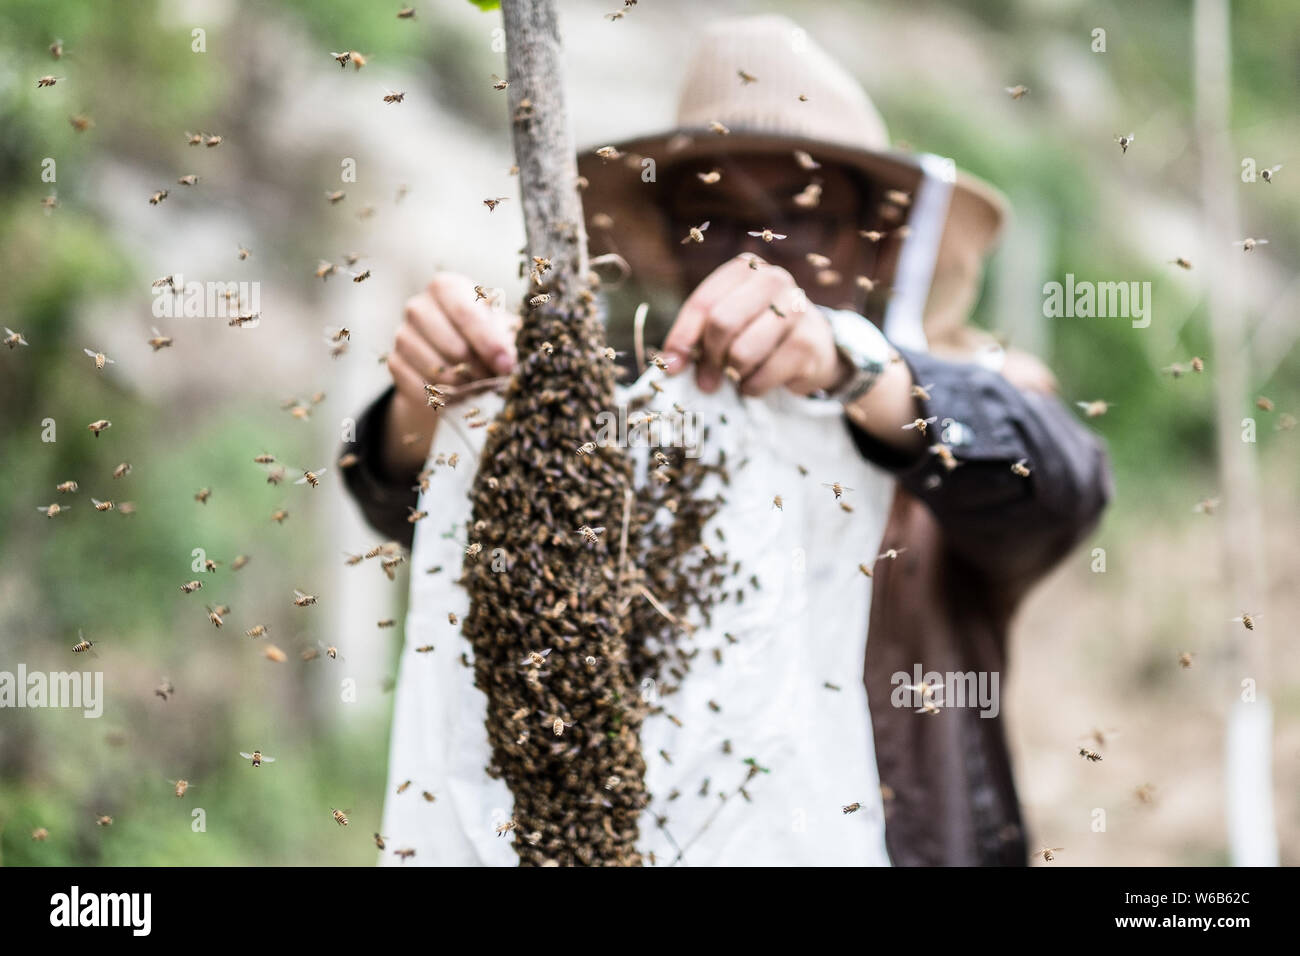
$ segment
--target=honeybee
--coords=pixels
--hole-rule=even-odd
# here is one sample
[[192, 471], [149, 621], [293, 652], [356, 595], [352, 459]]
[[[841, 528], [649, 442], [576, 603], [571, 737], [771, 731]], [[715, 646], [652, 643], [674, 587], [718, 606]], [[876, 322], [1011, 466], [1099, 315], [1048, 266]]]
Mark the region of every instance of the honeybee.
[[285, 663], [287, 660], [287, 656], [284, 651], [272, 644], [268, 644], [263, 651], [264, 656], [269, 660], [275, 663]]
[[433, 652], [435, 649], [434, 645], [423, 645], [413, 649], [418, 653], [426, 654]]
[[846, 815], [856, 812], [861, 808], [861, 804], [857, 802], [854, 802], [842, 807], [842, 813]]
[[1098, 752], [1081, 746], [1078, 751], [1079, 756], [1083, 757], [1091, 762], [1098, 762], [1102, 760], [1102, 755]]
[[858, 568], [863, 575], [869, 578], [873, 577], [873, 571], [871, 567], [864, 563], [859, 563]]
[[213, 134], [205, 135], [204, 142], [204, 146], [208, 148], [214, 148], [219, 146], [223, 141], [223, 136]]
[[1027, 463], [1027, 459], [1021, 459], [1010, 466], [1010, 471], [1020, 477], [1028, 477], [1031, 473]]
[[395, 619], [384, 619], [377, 622], [377, 627], [381, 629], [386, 629], [395, 627], [396, 623]]
[[282, 465], [276, 467], [267, 469], [267, 484], [279, 485], [285, 478], [285, 469]]
[[294, 482], [296, 484], [306, 484], [313, 488], [319, 487], [320, 481], [320, 477], [329, 469], [322, 467], [314, 470], [303, 470], [303, 476]]
[[426, 791], [422, 791], [422, 798], [427, 802], [432, 803], [436, 801], [435, 795], [429, 791], [425, 790]]
[[1278, 423], [1274, 426], [1276, 431], [1289, 431], [1295, 428], [1297, 420], [1295, 416], [1288, 413], [1284, 413], [1279, 416]]
[[337, 824], [342, 827], [345, 827], [349, 825], [349, 821], [344, 810], [331, 808], [331, 813], [332, 817]]
[[1188, 669], [1193, 666], [1193, 660], [1195, 656], [1195, 652], [1181, 652], [1178, 657], [1178, 664], [1184, 669]]
[[932, 700], [944, 690], [944, 686], [942, 682], [931, 683], [927, 681], [923, 680], [918, 683], [913, 685], [904, 685], [903, 689], [912, 691], [920, 695], [923, 700]]
[[1131, 133], [1127, 135], [1116, 135], [1113, 140], [1121, 146], [1122, 153], [1126, 154], [1128, 148], [1135, 139], [1134, 133]]
[[108, 827], [113, 825], [113, 817], [109, 815], [96, 815], [96, 825], [100, 827]]
[[19, 346], [28, 346], [29, 344], [21, 333], [15, 332], [5, 326], [3, 343], [11, 349], [11, 350]]
[[188, 174], [178, 178], [177, 183], [181, 185], [190, 186], [196, 185], [199, 180], [198, 176], [194, 174]]
[[1154, 804], [1155, 800], [1155, 786], [1149, 783], [1145, 783], [1135, 788], [1134, 795], [1138, 802], [1149, 806]]
[[1274, 403], [1268, 398], [1264, 396], [1258, 396], [1255, 403], [1260, 410], [1267, 412], [1271, 412], [1274, 411], [1275, 407]]
[[1018, 100], [1022, 98], [1030, 92], [1029, 87], [1019, 84], [1014, 86], [1005, 88], [1005, 92], [1014, 100]]
[[155, 327], [151, 327], [152, 337], [147, 340], [147, 344], [150, 345], [155, 353], [163, 348], [172, 346], [173, 340], [171, 337], [165, 336]]
[[368, 268], [360, 272], [353, 274], [352, 281], [355, 283], [360, 283], [365, 281], [372, 276], [372, 270]]
[[220, 629], [224, 623], [223, 613], [228, 613], [228, 609], [223, 606], [219, 606], [215, 608], [210, 605], [206, 605], [209, 618], [216, 628]]
[[408, 506], [409, 515], [408, 516], [407, 521], [412, 524], [428, 516], [428, 512], [419, 510], [414, 507]]
[[1031, 856], [1040, 857], [1046, 862], [1052, 862], [1055, 858], [1055, 854], [1064, 851], [1064, 848], [1050, 848], [1044, 847], [1035, 851]]
[[1190, 271], [1193, 267], [1191, 261], [1183, 257], [1179, 257], [1173, 260], [1169, 260], [1169, 264], [1174, 264], [1185, 270]]
[[715, 184], [720, 181], [722, 174], [720, 169], [715, 168], [706, 172], [697, 172], [697, 178], [703, 183], [707, 185]]
[[889, 548], [882, 552], [877, 558], [877, 560], [896, 560], [900, 554], [906, 552], [908, 548], [904, 547], [905, 548]]
[[237, 256], [238, 260], [243, 261], [247, 260], [251, 255], [251, 251], [242, 245], [237, 247]]
[[283, 524], [289, 516], [289, 512], [285, 509], [279, 508], [272, 512], [270, 519], [277, 524]]
[[38, 78], [37, 85], [38, 88], [50, 87], [54, 86], [61, 77], [49, 75]]
[[555, 717], [551, 723], [551, 728], [555, 736], [562, 736], [565, 729], [573, 726], [573, 722], [569, 721], [565, 721], [560, 717]]
[[383, 102], [390, 104], [400, 103], [404, 101], [405, 93], [404, 91], [390, 91], [385, 95], [383, 97]]
[[129, 516], [135, 514], [136, 510], [136, 505], [132, 502], [127, 501], [117, 505], [116, 509], [118, 513], [125, 516]]
[[915, 709], [914, 713], [923, 713], [927, 715], [937, 715], [941, 713], [941, 708], [939, 702], [932, 700], [925, 700], [921, 707]]
[[497, 206], [502, 202], [507, 201], [508, 197], [496, 197], [494, 198], [487, 198], [482, 201], [484, 205], [488, 208], [490, 212], [494, 211]]
[[700, 243], [704, 241], [703, 233], [708, 230], [711, 221], [703, 221], [700, 225], [690, 227], [687, 236], [681, 240], [681, 244], [686, 244], [691, 242]]
[[827, 483], [823, 482], [822, 485], [831, 489], [834, 495], [835, 500], [839, 500], [846, 491], [851, 491], [855, 489], [844, 486], [839, 482]]
[[335, 274], [338, 270], [337, 266], [325, 260], [321, 260], [314, 272], [315, 277], [325, 280], [331, 275]]
[[293, 605], [297, 607], [308, 607], [316, 604], [317, 600], [316, 596], [308, 594], [297, 589], [293, 589], [294, 596]]
[[357, 454], [349, 452], [340, 457], [336, 463], [337, 467], [345, 470], [354, 466], [361, 460]]
[[95, 646], [95, 642], [85, 639], [83, 634], [79, 630], [79, 638], [81, 638], [77, 643], [73, 645], [72, 650], [75, 653], [83, 653], [88, 651]]
[[250, 628], [245, 631], [246, 636], [254, 639], [262, 637], [266, 635], [270, 629], [268, 625], [263, 624], [259, 624]]
[[765, 228], [755, 231], [749, 231], [747, 234], [752, 237], [759, 238], [763, 241], [770, 244], [774, 241], [787, 238], [786, 234], [779, 234], [774, 232], [769, 228]]
[[1191, 371], [1195, 373], [1201, 373], [1204, 369], [1204, 362], [1202, 358], [1194, 356], [1190, 361], [1189, 364]]
[[909, 423], [905, 424], [901, 426], [902, 430], [916, 430], [923, 435], [927, 433], [928, 426], [938, 420], [936, 415], [928, 418], [918, 418]]
[[168, 782], [174, 787], [174, 793], [177, 798], [183, 798], [190, 785], [188, 781], [183, 779], [171, 781]]
[[260, 750], [256, 750], [251, 753], [240, 752], [240, 756], [245, 759], [250, 760], [252, 767], [256, 768], [260, 767], [263, 763], [274, 763], [276, 758], [263, 755]]
[[47, 840], [49, 833], [48, 829], [43, 827], [38, 827], [32, 831], [31, 839], [36, 842], [44, 842]]
[[233, 327], [242, 328], [244, 325], [256, 323], [260, 316], [260, 313], [248, 313], [234, 316], [228, 321], [228, 326]]
[[192, 146], [202, 145], [204, 136], [203, 132], [193, 133], [186, 131], [185, 135], [186, 137], [187, 145]]
[[63, 493], [75, 493], [78, 489], [78, 482], [71, 480], [56, 484], [56, 491]]
[[497, 74], [492, 74], [492, 86], [494, 90], [503, 91], [508, 88], [509, 83], [508, 80], [500, 78]]
[[905, 191], [894, 189], [885, 191], [885, 201], [896, 206], [905, 208], [911, 205], [911, 196]]
[[74, 130], [79, 133], [86, 131], [94, 126], [93, 120], [88, 116], [84, 114], [79, 114], [69, 118], [70, 124]]
[[598, 541], [598, 536], [605, 531], [605, 527], [592, 527], [588, 525], [583, 525], [575, 532], [583, 537], [584, 540], [590, 543], [594, 543]]
[[59, 39], [54, 40], [48, 48], [48, 49], [52, 57], [57, 60], [61, 58], [64, 52], [63, 41]]
[[203, 587], [202, 582], [194, 580], [180, 586], [181, 593], [189, 594]]
[[541, 651], [532, 651], [520, 662], [522, 666], [526, 666], [530, 665], [539, 668], [543, 665], [545, 659], [551, 652], [553, 648], [547, 648]]
[[595, 452], [597, 446], [594, 441], [589, 441], [584, 443], [577, 448], [575, 453], [580, 456], [590, 455]]
[[518, 824], [514, 819], [509, 819], [495, 828], [495, 831], [498, 837], [504, 836], [507, 833], [517, 828]]
[[544, 304], [550, 300], [550, 293], [540, 293], [533, 296], [528, 300], [530, 306], [535, 308]]
[[408, 859], [416, 854], [416, 850], [412, 848], [396, 849], [394, 854], [399, 857], [404, 862]]
[[346, 197], [346, 192], [342, 190], [335, 190], [333, 191], [327, 191], [325, 194], [328, 202], [332, 205], [336, 205]]
[[1247, 612], [1243, 612], [1241, 616], [1231, 619], [1230, 623], [1240, 623], [1248, 630], [1255, 630], [1255, 622], [1260, 615]]
[[170, 695], [174, 694], [175, 690], [174, 686], [168, 678], [163, 678], [159, 685], [154, 690], [154, 695], [159, 697], [165, 701], [169, 699]]
[[97, 370], [103, 370], [107, 364], [115, 364], [115, 360], [108, 358], [105, 354], [87, 348], [82, 351], [95, 362], [95, 366]]
[[1085, 415], [1089, 418], [1093, 418], [1102, 416], [1108, 411], [1112, 403], [1102, 400], [1095, 400], [1091, 401], [1082, 401], [1076, 402], [1077, 406], [1084, 411]]
[[724, 136], [729, 135], [730, 129], [725, 125], [717, 120], [709, 121], [708, 127], [710, 131], [717, 135]]
[[91, 499], [94, 510], [101, 512], [105, 512], [113, 509], [114, 506], [112, 501], [101, 501], [93, 497]]
[[1247, 252], [1251, 251], [1260, 245], [1268, 244], [1269, 239], [1259, 239], [1248, 237], [1244, 239], [1234, 242], [1233, 245], [1242, 247], [1243, 251]]
[[1266, 168], [1260, 171], [1260, 178], [1267, 183], [1271, 183], [1275, 174], [1283, 168], [1281, 163], [1272, 167]]
[[200, 489], [195, 493], [194, 498], [196, 501], [205, 505], [211, 496], [211, 489], [206, 487]]
[[154, 205], [158, 205], [168, 197], [168, 190], [163, 189], [155, 192], [149, 198], [149, 204]]
[[330, 55], [337, 61], [341, 69], [345, 69], [351, 58], [351, 54], [349, 51], [337, 52], [331, 51]]
[[794, 204], [800, 208], [807, 209], [812, 209], [819, 206], [823, 188], [821, 182], [815, 179], [793, 197]]
[[239, 555], [232, 561], [231, 568], [232, 571], [238, 571], [248, 564], [249, 558], [245, 555]]

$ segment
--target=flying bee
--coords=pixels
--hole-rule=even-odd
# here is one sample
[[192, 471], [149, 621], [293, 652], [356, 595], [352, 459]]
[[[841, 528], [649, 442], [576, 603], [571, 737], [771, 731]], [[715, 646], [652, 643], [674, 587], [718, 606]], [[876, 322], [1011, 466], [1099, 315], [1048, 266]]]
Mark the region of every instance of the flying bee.
[[195, 580], [180, 586], [181, 593], [189, 594], [203, 587], [202, 582]]
[[387, 104], [403, 103], [406, 93], [403, 91], [399, 91], [395, 92], [390, 90], [383, 97], [383, 101]]
[[229, 327], [241, 328], [246, 325], [257, 325], [260, 315], [259, 313], [238, 314], [231, 318], [228, 323]]
[[78, 482], [71, 480], [56, 484], [56, 491], [63, 493], [75, 493], [78, 489]]
[[448, 612], [448, 620], [450, 625], [455, 626], [458, 624], [458, 620], [457, 615], [453, 612]]
[[168, 781], [174, 787], [174, 793], [177, 798], [183, 798], [190, 785], [189, 781], [182, 779]]
[[827, 256], [814, 252], [810, 252], [805, 255], [805, 260], [815, 269], [827, 269], [831, 264], [831, 260]]
[[1091, 401], [1082, 401], [1076, 402], [1077, 406], [1084, 411], [1085, 415], [1089, 418], [1094, 418], [1102, 416], [1112, 407], [1112, 403], [1102, 400], [1095, 400]]
[[349, 821], [344, 810], [331, 808], [331, 813], [332, 817], [337, 824], [342, 827], [345, 827], [349, 825]]
[[95, 437], [97, 438], [101, 432], [111, 427], [111, 421], [107, 420], [98, 420], [89, 424], [88, 428]]
[[1128, 147], [1131, 145], [1135, 138], [1134, 134], [1132, 133], [1125, 135], [1116, 135], [1113, 140], [1121, 146], [1122, 153], [1126, 154]]
[[509, 819], [496, 827], [495, 831], [498, 837], [503, 836], [509, 832], [516, 829], [518, 825], [514, 819]]
[[338, 62], [341, 68], [345, 69], [351, 58], [351, 54], [349, 51], [337, 52], [331, 51], [330, 55]]
[[429, 791], [424, 790], [421, 795], [423, 799], [427, 802], [432, 803], [436, 801], [435, 795]]
[[912, 200], [910, 194], [904, 191], [895, 189], [886, 190], [885, 197], [886, 202], [899, 207], [905, 208], [910, 206]]
[[1244, 252], [1250, 252], [1259, 245], [1268, 244], [1269, 239], [1259, 239], [1248, 237], [1244, 239], [1234, 242], [1233, 245], [1242, 247]]
[[1254, 631], [1255, 627], [1255, 622], [1261, 615], [1244, 612], [1238, 617], [1231, 619], [1230, 623], [1240, 623], [1248, 630]]
[[772, 508], [779, 511], [783, 511], [783, 497], [780, 495], [774, 495], [772, 502]]
[[413, 649], [418, 653], [426, 654], [434, 651], [435, 647], [432, 645], [422, 645]]
[[1019, 84], [1014, 86], [1005, 88], [1005, 92], [1014, 100], [1018, 100], [1022, 98], [1030, 92], [1029, 87]]
[[929, 425], [937, 421], [937, 416], [932, 416], [928, 418], [918, 418], [909, 423], [905, 424], [901, 426], [903, 430], [917, 430], [920, 434], [925, 435]]
[[69, 123], [76, 132], [81, 133], [86, 131], [95, 125], [92, 119], [83, 113], [69, 118]]
[[590, 455], [595, 452], [597, 446], [594, 441], [588, 441], [579, 446], [576, 450], [576, 454], [580, 456]]
[[328, 202], [332, 205], [336, 205], [346, 197], [346, 192], [342, 190], [335, 190], [333, 191], [327, 191], [325, 194]]
[[53, 518], [64, 511], [70, 510], [70, 506], [61, 506], [56, 502], [46, 506], [38, 506], [37, 510], [44, 513], [49, 518]]
[[912, 384], [910, 393], [912, 397], [921, 399], [927, 401], [931, 400], [930, 390], [935, 386], [933, 384], [923, 385]]
[[562, 736], [565, 729], [573, 726], [573, 722], [569, 721], [565, 721], [560, 717], [555, 717], [551, 724], [551, 728], [555, 736]]
[[394, 854], [399, 857], [404, 862], [408, 859], [416, 854], [416, 850], [412, 848], [396, 849]]
[[63, 77], [48, 75], [38, 78], [37, 84], [37, 88], [52, 87]]
[[365, 281], [372, 276], [372, 270], [368, 268], [358, 273], [354, 273], [351, 280], [355, 283], [360, 283]]
[[605, 527], [592, 527], [588, 525], [583, 525], [575, 532], [583, 537], [584, 540], [590, 543], [594, 543], [598, 541], [598, 536], [605, 531]]
[[91, 499], [94, 509], [99, 512], [104, 512], [113, 510], [114, 505], [112, 501], [101, 501], [93, 497]]
[[532, 651], [520, 662], [522, 666], [533, 666], [539, 668], [543, 665], [545, 659], [551, 652], [552, 648], [547, 648], [541, 651]]
[[210, 620], [216, 628], [221, 629], [224, 623], [223, 612], [228, 614], [228, 610], [223, 606], [219, 606], [215, 608], [211, 605], [207, 605], [208, 616]]
[[715, 184], [720, 181], [722, 174], [720, 169], [715, 168], [706, 172], [697, 172], [697, 178], [703, 183], [707, 185]]
[[494, 90], [503, 91], [508, 88], [509, 83], [508, 80], [502, 79], [496, 74], [492, 74], [492, 86]]
[[863, 575], [869, 578], [873, 577], [873, 571], [866, 563], [859, 563], [858, 568]]
[[820, 168], [821, 164], [813, 159], [813, 158], [808, 152], [801, 150], [795, 150], [793, 154], [796, 161], [801, 168], [806, 171], [812, 171]]
[[407, 521], [412, 524], [428, 516], [428, 512], [419, 510], [414, 507], [408, 506], [409, 515], [408, 516]]
[[155, 192], [149, 198], [149, 204], [154, 205], [158, 205], [168, 197], [168, 190], [163, 189]]
[[89, 349], [83, 349], [83, 352], [95, 362], [95, 366], [97, 370], [103, 370], [107, 364], [115, 364], [115, 360], [109, 358], [101, 352]]
[[100, 827], [108, 827], [113, 825], [113, 817], [109, 815], [96, 815], [96, 825]]
[[193, 133], [186, 131], [185, 135], [188, 146], [194, 146], [201, 145], [203, 141], [204, 136], [203, 132]]
[[296, 484], [306, 484], [313, 488], [319, 487], [320, 481], [320, 477], [329, 469], [322, 467], [314, 470], [303, 470], [303, 476], [294, 482]]
[[377, 628], [384, 629], [395, 627], [397, 622], [393, 619], [385, 619], [377, 622]]
[[272, 644], [268, 644], [264, 649], [263, 654], [269, 660], [275, 663], [285, 663], [287, 660], [287, 656], [284, 651]]
[[1272, 167], [1267, 168], [1260, 171], [1260, 178], [1267, 183], [1271, 183], [1275, 174], [1283, 168], [1281, 164], [1279, 164]]
[[73, 645], [72, 650], [75, 653], [83, 653], [89, 651], [95, 646], [95, 642], [85, 639], [83, 634], [79, 630], [79, 638], [81, 638], [77, 643]]
[[855, 802], [842, 807], [842, 813], [846, 815], [856, 812], [861, 808], [861, 803]]
[[1193, 506], [1192, 510], [1196, 513], [1209, 515], [1213, 515], [1221, 502], [1221, 499], [1217, 497], [1208, 497], [1202, 499]]
[[57, 60], [61, 58], [64, 52], [63, 40], [57, 39], [52, 42], [48, 48], [48, 50], [52, 57]]
[[1169, 264], [1174, 264], [1185, 270], [1190, 271], [1193, 267], [1191, 261], [1183, 257], [1179, 257], [1173, 260], [1169, 260]]
[[28, 346], [28, 343], [22, 334], [5, 327], [3, 343], [11, 349], [11, 350], [19, 346]]
[[594, 150], [595, 155], [605, 160], [616, 160], [625, 155], [616, 148], [612, 146], [604, 146]]
[[906, 685], [901, 689], [910, 690], [919, 694], [923, 700], [932, 700], [944, 690], [944, 686], [942, 682], [933, 683], [923, 680], [918, 683], [913, 685]]
[[490, 212], [494, 211], [497, 206], [501, 203], [507, 201], [508, 197], [496, 197], [494, 198], [487, 198], [482, 201], [484, 205], [488, 208]]
[[1178, 657], [1178, 662], [1181, 668], [1188, 669], [1193, 666], [1193, 659], [1195, 656], [1195, 652], [1181, 652]]
[[269, 626], [264, 624], [258, 624], [246, 630], [245, 633], [247, 637], [255, 639], [265, 636], [269, 630]]
[[1297, 420], [1294, 415], [1287, 413], [1282, 413], [1279, 417], [1277, 424], [1275, 426], [1275, 431], [1288, 431], [1293, 430], [1296, 426]]
[[315, 277], [325, 280], [331, 275], [335, 274], [338, 270], [338, 266], [322, 259], [316, 268], [314, 273]]
[[1044, 847], [1034, 851], [1033, 857], [1041, 857], [1046, 862], [1054, 861], [1056, 853], [1064, 852], [1064, 848], [1052, 848]]
[[724, 136], [729, 135], [730, 130], [726, 125], [716, 120], [714, 120], [709, 122], [708, 126], [711, 132], [717, 135]]
[[155, 688], [154, 695], [159, 697], [165, 701], [175, 692], [174, 685], [167, 678], [163, 678], [159, 685]]
[[[267, 469], [267, 484], [279, 485], [285, 478], [286, 470], [283, 466], [278, 466]], [[284, 514], [287, 518], [287, 513]]]
[[915, 709], [915, 713], [923, 713], [927, 715], [937, 715], [941, 713], [941, 707], [936, 701], [930, 700], [925, 700], [921, 707]]
[[887, 233], [875, 230], [859, 230], [859, 236], [872, 243], [878, 243]]
[[260, 750], [256, 750], [251, 753], [240, 752], [240, 756], [245, 759], [251, 761], [252, 767], [256, 768], [260, 767], [263, 763], [274, 763], [276, 758], [263, 755]]
[[399, 795], [403, 793], [411, 786], [412, 782], [411, 780], [406, 780], [397, 787], [395, 792]]
[[44, 827], [38, 827], [32, 831], [31, 837], [32, 841], [39, 842], [44, 842], [48, 839], [49, 833], [48, 829]]
[[165, 336], [155, 327], [151, 327], [152, 336], [146, 340], [148, 345], [150, 345], [155, 353], [164, 348], [172, 346], [173, 340], [171, 337]]
[[788, 238], [785, 234], [774, 233], [770, 228], [765, 228], [755, 231], [749, 231], [747, 234], [752, 237], [761, 239], [763, 241], [770, 244], [774, 241]]
[[316, 604], [317, 600], [316, 596], [305, 593], [298, 589], [294, 589], [294, 596], [293, 605], [297, 607], [308, 607]]
[[1023, 478], [1029, 476], [1031, 472], [1027, 464], [1028, 459], [1021, 459], [1010, 466], [1010, 470], [1016, 475]]
[[1145, 783], [1135, 788], [1134, 795], [1138, 802], [1149, 806], [1154, 804], [1155, 800], [1155, 786], [1149, 783]]
[[1203, 372], [1204, 368], [1204, 362], [1202, 358], [1195, 356], [1189, 361], [1189, 366], [1192, 372], [1197, 373]]
[[211, 134], [204, 137], [204, 146], [208, 148], [214, 148], [219, 146], [223, 141], [223, 136], [219, 135]]
[[340, 457], [336, 463], [339, 468], [345, 470], [354, 466], [361, 460], [357, 454], [349, 452]]
[[194, 494], [194, 499], [201, 504], [206, 504], [211, 496], [211, 488], [202, 488]]
[[877, 557], [877, 561], [882, 560], [896, 560], [900, 554], [906, 552], [908, 548], [904, 547], [905, 548], [888, 548]]
[[549, 293], [539, 293], [529, 298], [529, 305], [535, 308], [548, 302], [551, 297]]
[[813, 180], [791, 199], [797, 207], [804, 209], [813, 209], [819, 206], [823, 191], [823, 187], [820, 181]]
[[822, 485], [831, 489], [836, 500], [839, 500], [845, 492], [855, 490], [844, 486], [839, 482], [827, 483], [822, 482]]
[[177, 183], [181, 185], [192, 186], [197, 184], [199, 180], [198, 176], [194, 174], [188, 174], [178, 178]]
[[1264, 396], [1258, 396], [1255, 403], [1260, 410], [1267, 412], [1271, 412], [1275, 410], [1275, 405], [1270, 399]]
[[758, 78], [742, 69], [736, 71], [743, 85], [749, 85], [755, 82], [757, 82]]
[[690, 227], [687, 236], [681, 240], [681, 244], [685, 245], [691, 242], [700, 243], [704, 242], [704, 237], [703, 233], [708, 230], [711, 221], [704, 221], [700, 225]]
[[231, 571], [238, 571], [248, 564], [249, 558], [245, 555], [239, 555], [231, 562]]
[[1081, 746], [1078, 751], [1079, 756], [1083, 757], [1091, 762], [1098, 762], [1102, 760], [1102, 755], [1098, 752]]

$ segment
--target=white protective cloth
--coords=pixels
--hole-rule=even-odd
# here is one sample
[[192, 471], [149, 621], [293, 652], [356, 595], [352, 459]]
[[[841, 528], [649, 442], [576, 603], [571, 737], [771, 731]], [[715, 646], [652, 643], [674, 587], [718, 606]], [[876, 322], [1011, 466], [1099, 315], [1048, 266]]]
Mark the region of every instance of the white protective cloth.
[[[653, 804], [641, 820], [642, 848], [661, 865], [889, 865], [870, 718], [862, 677], [872, 583], [856, 567], [879, 553], [893, 480], [864, 460], [853, 445], [837, 403], [777, 392], [746, 399], [727, 383], [713, 396], [700, 392], [691, 373], [669, 378], [651, 367], [639, 383], [619, 389], [619, 400], [648, 393], [647, 378], [663, 384], [650, 406], [668, 415], [677, 402], [711, 430], [701, 450], [707, 462], [725, 448], [731, 481], [724, 505], [706, 527], [703, 540], [744, 565], [724, 587], [745, 589], [745, 598], [714, 605], [711, 626], [679, 639], [701, 649], [677, 692], [661, 701], [682, 727], [660, 714], [648, 718], [641, 734]], [[460, 657], [473, 652], [447, 614], [464, 619], [469, 598], [454, 582], [463, 559], [470, 487], [484, 436], [448, 414], [440, 425], [431, 454], [460, 452], [458, 468], [438, 467], [418, 506], [430, 515], [417, 524], [412, 553], [410, 604], [395, 704], [383, 828], [391, 846], [381, 862], [397, 864], [392, 847], [416, 848], [413, 865], [517, 865], [517, 854], [494, 829], [511, 816], [512, 798], [504, 782], [488, 777], [489, 748], [484, 722], [486, 701]], [[766, 770], [745, 785], [750, 801], [737, 793], [751, 757]], [[498, 395], [475, 399], [486, 417], [500, 410]], [[844, 484], [847, 513], [824, 482]], [[840, 808], [856, 801], [863, 809], [846, 816]], [[400, 796], [395, 789], [407, 779], [415, 783]], [[668, 816], [665, 832], [654, 825], [660, 814]], [[423, 789], [436, 795], [432, 805], [420, 797]], [[413, 649], [429, 643], [437, 650], [421, 654]], [[714, 662], [714, 647], [722, 647], [722, 666]], [[704, 778], [711, 780], [707, 795], [699, 795]], [[757, 574], [761, 589], [750, 586], [749, 575]]]

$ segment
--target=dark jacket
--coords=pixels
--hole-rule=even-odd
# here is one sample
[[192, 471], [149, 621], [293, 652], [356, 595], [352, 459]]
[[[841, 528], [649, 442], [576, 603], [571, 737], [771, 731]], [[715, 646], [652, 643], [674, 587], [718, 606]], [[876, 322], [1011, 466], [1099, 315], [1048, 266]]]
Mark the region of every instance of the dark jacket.
[[[1023, 865], [1028, 853], [1001, 716], [981, 717], [977, 706], [945, 707], [936, 716], [914, 713], [915, 703], [894, 707], [895, 673], [927, 672], [997, 673], [1004, 692], [1007, 635], [1012, 615], [1029, 588], [1068, 553], [1095, 524], [1111, 493], [1109, 469], [1101, 445], [1055, 397], [1017, 389], [999, 374], [976, 365], [952, 363], [926, 354], [903, 352], [916, 382], [931, 384], [929, 400], [918, 400], [920, 417], [939, 416], [929, 431], [932, 443], [947, 442], [960, 466], [948, 471], [937, 455], [902, 456], [844, 420], [863, 456], [896, 477], [898, 484], [881, 547], [907, 550], [876, 565], [864, 673], [886, 813], [886, 843], [893, 865]], [[387, 476], [380, 465], [385, 413], [392, 389], [368, 408], [358, 423], [355, 442], [346, 446], [360, 461], [344, 471], [346, 484], [371, 525], [390, 538], [410, 545], [413, 534], [407, 508], [415, 504], [414, 476]], [[1024, 459], [1029, 476], [1014, 474], [1012, 464]]]

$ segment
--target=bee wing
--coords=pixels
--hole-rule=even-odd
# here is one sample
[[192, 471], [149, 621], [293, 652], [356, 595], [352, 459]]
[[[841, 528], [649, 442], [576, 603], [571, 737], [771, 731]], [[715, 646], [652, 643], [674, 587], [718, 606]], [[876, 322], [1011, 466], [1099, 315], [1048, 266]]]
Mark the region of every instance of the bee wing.
[[[240, 756], [245, 759], [249, 760], [253, 759], [252, 753], [240, 752]], [[265, 759], [267, 758], [262, 758]]]
[[97, 359], [97, 353], [90, 349], [86, 348], [82, 350], [87, 356], [93, 359]]
[[747, 234], [752, 237], [762, 238], [763, 234], [762, 231], [749, 231]]
[[295, 597], [300, 599], [308, 597], [308, 595], [300, 590], [294, 588], [294, 592]]
[[264, 755], [261, 757], [261, 761], [265, 763], [272, 763], [277, 759], [272, 757]]
[[547, 648], [540, 652], [540, 653], [543, 658], [547, 657], [551, 652], [553, 648]]
[[710, 226], [710, 221], [705, 221], [698, 226], [699, 231], [703, 232], [708, 230]]
[[781, 240], [787, 238], [787, 235], [774, 233], [772, 235], [774, 239]]

